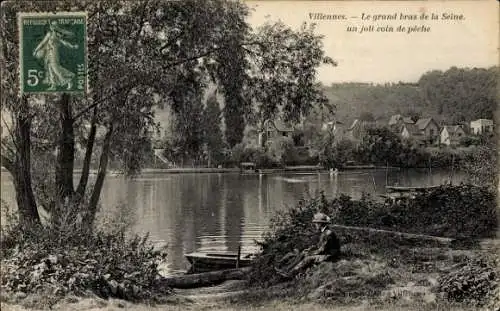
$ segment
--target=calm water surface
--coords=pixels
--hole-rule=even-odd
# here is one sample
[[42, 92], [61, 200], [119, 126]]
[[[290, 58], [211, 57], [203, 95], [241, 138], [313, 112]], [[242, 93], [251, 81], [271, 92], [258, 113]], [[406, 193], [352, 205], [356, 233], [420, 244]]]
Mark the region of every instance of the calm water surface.
[[[322, 190], [330, 198], [344, 192], [358, 199], [363, 192], [374, 194], [385, 193], [386, 178], [389, 185], [418, 186], [441, 184], [450, 177], [450, 172], [421, 170], [395, 171], [378, 170], [373, 171], [354, 171], [342, 173], [335, 177], [328, 174], [300, 174], [250, 175], [208, 173], [204, 174], [163, 174], [145, 175], [130, 179], [119, 176], [108, 176], [101, 196], [102, 208], [101, 213], [129, 215], [136, 233], [149, 233], [153, 241], [168, 245], [168, 258], [167, 269], [171, 271], [188, 269], [188, 264], [183, 257], [183, 253], [195, 251], [236, 251], [240, 244], [244, 253], [255, 251], [255, 240], [260, 238], [275, 211], [295, 205], [299, 200], [313, 196]], [[2, 199], [12, 205], [16, 204], [9, 173], [2, 173]], [[464, 179], [464, 174], [454, 173], [453, 182], [459, 182]]]

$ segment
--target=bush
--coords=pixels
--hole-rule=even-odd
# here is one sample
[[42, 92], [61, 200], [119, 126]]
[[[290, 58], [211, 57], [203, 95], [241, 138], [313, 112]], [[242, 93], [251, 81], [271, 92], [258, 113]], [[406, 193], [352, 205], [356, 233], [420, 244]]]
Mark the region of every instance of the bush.
[[112, 297], [134, 301], [149, 300], [166, 294], [169, 289], [161, 286], [158, 271], [158, 265], [166, 256], [159, 250], [155, 250], [150, 244], [147, 237], [127, 236], [124, 227], [113, 230], [97, 230], [90, 232], [73, 227], [73, 231], [63, 229], [71, 226], [32, 227], [28, 228], [11, 223], [8, 230], [2, 231], [2, 277], [1, 281], [2, 291], [8, 294], [18, 292], [47, 295], [61, 298], [68, 294], [82, 295], [91, 292], [103, 298]]
[[472, 306], [481, 306], [486, 304], [488, 299], [498, 286], [498, 276], [495, 272], [495, 264], [491, 261], [484, 259], [478, 259], [457, 265], [448, 273], [442, 276], [439, 280], [438, 290], [443, 293], [449, 301], [464, 302]]
[[485, 187], [464, 184], [456, 186], [446, 185], [417, 194], [415, 198], [397, 203], [380, 203], [365, 197], [360, 200], [353, 200], [347, 196], [341, 196], [329, 202], [326, 208], [331, 214], [336, 214], [334, 221], [340, 224], [355, 226], [365, 226], [398, 231], [456, 238], [478, 238], [495, 236], [498, 225], [495, 193]]
[[255, 163], [258, 168], [276, 168], [281, 167], [281, 163], [277, 161], [262, 148], [252, 145], [245, 145], [241, 143], [233, 147], [231, 160], [238, 165], [243, 162], [251, 162]]
[[321, 161], [323, 165], [327, 168], [341, 168], [345, 166], [348, 161], [353, 159], [355, 146], [350, 140], [344, 139], [335, 144], [331, 146], [327, 146], [324, 150], [321, 156]]
[[311, 222], [314, 213], [321, 209], [323, 198], [318, 199], [306, 200], [299, 202], [298, 206], [277, 213], [270, 221], [270, 230], [264, 236], [262, 242], [256, 243], [261, 247], [262, 251], [256, 260], [249, 278], [251, 284], [256, 284], [262, 286], [269, 286], [277, 283], [282, 280], [276, 273], [274, 269], [278, 261], [289, 252], [295, 249], [301, 251], [309, 247], [314, 240], [315, 232]]

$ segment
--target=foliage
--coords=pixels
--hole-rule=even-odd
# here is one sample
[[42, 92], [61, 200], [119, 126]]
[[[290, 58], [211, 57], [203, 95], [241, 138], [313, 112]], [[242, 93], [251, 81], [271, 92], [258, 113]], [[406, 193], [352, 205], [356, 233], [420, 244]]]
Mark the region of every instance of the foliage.
[[85, 295], [90, 292], [105, 298], [114, 297], [129, 300], [149, 300], [169, 292], [169, 288], [161, 287], [158, 272], [158, 264], [166, 257], [162, 251], [153, 249], [147, 237], [128, 236], [127, 227], [121, 224], [92, 232], [84, 231], [76, 224], [77, 220], [65, 218], [51, 221], [60, 225], [44, 228], [40, 226], [24, 227], [18, 223], [12, 222], [2, 228], [2, 290], [9, 294], [18, 292], [35, 293], [52, 296], [56, 300], [68, 294]]
[[381, 117], [388, 122], [391, 115], [400, 114], [412, 110], [423, 115], [433, 115], [421, 97], [418, 86], [414, 84], [403, 83], [383, 84], [353, 83], [337, 83], [323, 87], [324, 93], [330, 103], [336, 107], [336, 119], [346, 124], [350, 124], [365, 112], [370, 112], [377, 121]]
[[241, 143], [234, 146], [232, 150], [232, 154], [231, 159], [234, 164], [238, 165], [243, 162], [252, 162], [256, 164], [257, 168], [277, 168], [282, 166], [280, 162], [279, 162], [262, 148], [254, 145], [248, 145]]
[[321, 162], [324, 167], [329, 168], [341, 168], [346, 165], [348, 161], [352, 161], [355, 153], [355, 146], [353, 142], [346, 139], [344, 139], [336, 143], [329, 144], [322, 150], [321, 157]]
[[417, 83], [397, 83], [378, 85], [363, 83], [339, 83], [323, 87], [324, 93], [331, 104], [337, 107], [337, 119], [348, 124], [364, 112], [371, 112], [376, 119], [382, 118], [388, 121], [391, 115], [400, 114], [414, 118], [431, 116], [445, 124], [456, 124], [461, 121], [468, 122], [480, 118], [493, 119], [493, 114], [497, 106], [497, 88], [498, 66], [488, 68], [451, 68], [445, 71], [432, 71], [423, 74]]
[[329, 209], [336, 214], [335, 221], [341, 224], [357, 226], [366, 226], [384, 229], [456, 238], [477, 238], [494, 236], [498, 226], [496, 214], [496, 194], [487, 188], [464, 184], [456, 186], [443, 186], [416, 195], [415, 199], [405, 200], [400, 202], [383, 204], [367, 199], [356, 201], [344, 196], [329, 202]]
[[487, 303], [490, 293], [494, 292], [498, 286], [499, 278], [495, 271], [495, 262], [484, 258], [473, 260], [455, 266], [446, 274], [440, 277], [438, 288], [439, 291], [445, 294], [446, 299], [451, 301], [464, 302], [471, 306], [481, 306]]
[[498, 184], [498, 167], [497, 158], [498, 154], [497, 152], [498, 148], [496, 143], [494, 140], [489, 140], [484, 144], [475, 147], [475, 152], [465, 155], [463, 160], [461, 162], [463, 167], [469, 177], [471, 182], [479, 185], [488, 186], [495, 189]]
[[268, 141], [267, 144], [266, 153], [273, 162], [279, 163], [283, 164], [286, 154], [293, 152], [294, 146], [293, 138], [280, 136], [281, 137], [276, 137]]
[[290, 166], [312, 165], [316, 165], [319, 163], [319, 159], [318, 155], [312, 154], [310, 149], [306, 147], [291, 146], [283, 155], [282, 158], [284, 164]]
[[356, 152], [362, 162], [367, 163], [383, 165], [390, 163], [398, 163], [397, 155], [402, 152], [402, 143], [399, 137], [387, 128], [382, 127], [380, 128], [370, 128], [366, 129], [366, 135], [363, 135], [362, 139]]
[[194, 91], [191, 93], [180, 95], [179, 96], [179, 100], [183, 102], [179, 104], [178, 110], [173, 122], [175, 136], [174, 134], [170, 147], [174, 150], [178, 150], [172, 159], [177, 162], [183, 163], [190, 160], [197, 164], [201, 158], [204, 139], [203, 116], [203, 107], [200, 95]]
[[248, 97], [257, 108], [254, 118], [260, 127], [268, 119], [274, 120], [280, 110], [285, 122], [291, 121], [298, 122], [301, 116], [306, 116], [315, 105], [323, 106], [328, 104], [319, 85], [316, 81], [317, 67], [322, 64], [337, 65], [332, 59], [324, 55], [322, 40], [322, 36], [315, 34], [315, 26], [303, 23], [298, 31], [294, 31], [282, 22], [272, 23], [267, 23], [257, 28], [250, 41], [265, 43], [251, 46], [249, 50], [250, 59], [249, 64], [250, 77]]
[[[285, 117], [296, 119], [315, 103], [325, 101], [315, 81], [316, 67], [323, 63], [333, 64], [332, 60], [324, 55], [320, 36], [314, 34], [314, 27], [304, 25], [296, 32], [282, 24], [266, 24], [252, 33], [245, 19], [249, 12], [247, 6], [241, 2], [214, 0], [201, 2], [193, 1], [148, 1], [128, 2], [79, 0], [52, 2], [11, 2], [2, 7], [2, 60], [2, 71], [7, 73], [2, 80], [2, 110], [8, 111], [13, 121], [9, 136], [2, 140], [2, 163], [13, 175], [21, 221], [28, 224], [40, 222], [34, 188], [41, 188], [31, 174], [31, 151], [37, 151], [33, 158], [48, 157], [56, 152], [55, 159], [51, 163], [55, 172], [48, 188], [55, 190], [47, 211], [53, 212], [56, 205], [60, 208], [66, 200], [77, 206], [75, 213], [84, 215], [84, 225], [92, 226], [109, 162], [119, 163], [126, 173], [135, 174], [151, 154], [152, 145], [151, 138], [158, 126], [154, 121], [154, 107], [170, 105], [176, 117], [177, 134], [168, 152], [181, 159], [190, 158], [196, 163], [201, 160], [202, 133], [200, 127], [202, 110], [201, 99], [209, 85], [218, 84], [226, 101], [224, 111], [229, 147], [241, 141], [246, 117], [250, 117], [253, 105], [261, 103], [261, 113], [276, 112], [279, 106], [285, 111]], [[16, 14], [21, 11], [82, 11], [88, 11], [89, 81], [93, 82], [88, 97], [60, 96], [31, 96], [17, 97], [18, 42]], [[73, 172], [78, 146], [84, 154], [82, 176], [75, 186], [73, 179]], [[98, 174], [93, 184], [89, 179], [89, 169], [97, 157]], [[82, 200], [90, 194], [89, 201]], [[46, 173], [52, 169], [47, 165]]]
[[497, 101], [497, 95], [496, 91], [498, 72], [498, 67], [493, 67], [488, 69], [480, 68], [469, 69], [453, 67], [444, 72], [435, 70], [422, 75], [418, 83], [421, 91], [423, 99], [431, 105], [436, 113], [447, 117], [449, 123], [454, 124], [464, 121], [470, 121], [481, 118], [493, 119], [493, 113], [496, 109]]
[[250, 283], [262, 286], [269, 286], [282, 281], [274, 269], [278, 261], [289, 252], [295, 249], [301, 251], [310, 246], [316, 235], [311, 222], [313, 215], [317, 212], [321, 205], [321, 199], [300, 201], [297, 206], [279, 212], [271, 219], [269, 231], [263, 237], [263, 241], [258, 243], [262, 250], [261, 253], [253, 266], [252, 272], [249, 277]]
[[207, 151], [207, 155], [211, 164], [216, 166], [224, 161], [224, 157], [223, 150], [224, 146], [223, 135], [221, 129], [221, 113], [217, 99], [214, 93], [213, 95], [208, 98], [206, 106], [204, 111], [203, 118], [204, 143], [206, 144]]
[[[311, 221], [313, 214], [319, 211], [331, 216], [333, 222], [341, 225], [372, 228], [461, 239], [474, 239], [494, 236], [498, 227], [495, 193], [486, 188], [470, 185], [460, 185], [458, 186], [444, 186], [430, 190], [411, 199], [398, 202], [378, 202], [365, 195], [359, 200], [354, 200], [345, 194], [328, 201], [323, 195], [318, 198], [300, 202], [297, 206], [279, 212], [271, 221], [270, 228], [259, 244], [262, 250], [254, 265], [250, 280], [253, 284], [269, 285], [281, 281], [274, 270], [276, 263], [286, 254], [295, 249], [301, 251], [315, 242]], [[435, 245], [430, 242], [412, 238], [389, 239], [385, 236], [365, 230], [358, 231], [354, 234], [348, 230], [335, 229], [343, 245], [355, 243], [366, 245], [376, 253], [391, 253], [390, 248], [403, 245], [413, 247]]]

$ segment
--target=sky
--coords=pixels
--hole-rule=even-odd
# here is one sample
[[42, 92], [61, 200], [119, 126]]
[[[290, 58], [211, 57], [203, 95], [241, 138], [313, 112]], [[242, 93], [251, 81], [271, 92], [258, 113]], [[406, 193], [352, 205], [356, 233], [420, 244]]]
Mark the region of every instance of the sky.
[[[490, 67], [498, 64], [499, 22], [499, 6], [496, 0], [464, 1], [458, 1], [271, 1], [245, 1], [254, 10], [249, 18], [250, 24], [255, 27], [269, 21], [279, 20], [296, 29], [304, 22], [317, 24], [317, 34], [324, 35], [324, 47], [326, 54], [338, 62], [338, 67], [321, 67], [317, 78], [325, 84], [341, 82], [364, 82], [375, 83], [398, 82], [416, 82], [423, 73], [433, 69], [446, 70], [452, 66], [461, 67]], [[308, 13], [318, 13], [340, 15], [345, 14], [348, 20], [311, 20]], [[395, 32], [398, 25], [408, 28], [415, 26], [431, 27], [429, 32]], [[429, 20], [401, 20], [401, 14], [408, 16], [416, 14], [418, 19], [423, 12], [429, 16]], [[377, 32], [376, 27], [392, 26], [394, 32]], [[368, 26], [373, 25], [375, 29], [371, 32], [359, 32], [362, 25]], [[358, 26], [358, 32], [346, 32], [347, 26]], [[362, 20], [362, 13], [371, 16], [371, 20]], [[399, 20], [387, 20], [387, 15], [393, 16], [395, 14]], [[438, 14], [439, 20], [431, 20], [431, 13]], [[461, 14], [464, 16], [464, 20], [454, 19]], [[443, 19], [445, 13], [449, 18]]]

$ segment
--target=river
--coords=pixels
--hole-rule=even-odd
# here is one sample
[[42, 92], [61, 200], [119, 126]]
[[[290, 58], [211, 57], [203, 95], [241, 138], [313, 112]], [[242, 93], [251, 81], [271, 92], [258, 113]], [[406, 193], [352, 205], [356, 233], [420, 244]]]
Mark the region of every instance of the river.
[[[130, 220], [134, 231], [141, 234], [148, 232], [153, 241], [167, 245], [168, 261], [166, 268], [170, 271], [186, 270], [189, 266], [182, 254], [194, 251], [236, 251], [241, 244], [243, 254], [256, 250], [254, 240], [260, 238], [275, 211], [295, 205], [299, 200], [313, 196], [322, 190], [330, 199], [342, 192], [358, 199], [363, 192], [377, 195], [385, 192], [386, 179], [388, 185], [415, 186], [423, 186], [441, 184], [450, 177], [450, 173], [445, 171], [411, 170], [397, 171], [373, 170], [341, 172], [337, 177], [326, 174], [289, 174], [257, 175], [242, 175], [235, 173], [222, 173], [148, 174], [129, 179], [119, 176], [107, 177], [101, 196], [102, 209], [99, 217], [104, 218], [104, 215], [120, 215]], [[12, 182], [9, 173], [2, 172], [1, 198], [11, 205], [16, 205]], [[466, 175], [454, 172], [453, 183], [459, 183]]]

